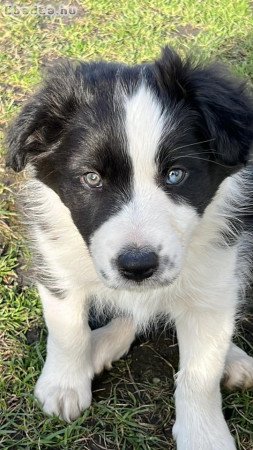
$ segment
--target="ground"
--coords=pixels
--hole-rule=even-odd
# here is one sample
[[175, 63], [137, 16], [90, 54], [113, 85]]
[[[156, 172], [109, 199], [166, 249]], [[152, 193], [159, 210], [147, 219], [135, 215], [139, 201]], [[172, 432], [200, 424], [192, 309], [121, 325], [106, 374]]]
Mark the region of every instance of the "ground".
[[[85, 412], [81, 418], [68, 425], [58, 419], [44, 416], [33, 396], [33, 388], [44, 361], [46, 334], [40, 304], [36, 290], [31, 286], [27, 277], [29, 257], [15, 208], [14, 194], [23, 178], [4, 169], [4, 142], [1, 148], [2, 162], [0, 174], [1, 179], [0, 232], [1, 257], [0, 268], [0, 355], [2, 359], [0, 367], [0, 449], [63, 449], [154, 450], [175, 448], [170, 434], [174, 419], [173, 386], [173, 375], [177, 371], [178, 355], [177, 343], [172, 328], [163, 332], [159, 329], [135, 343], [128, 356], [114, 365], [113, 369], [93, 381], [94, 398], [91, 408]], [[251, 86], [253, 82], [253, 3], [245, 0], [172, 0], [168, 1], [160, 0], [98, 0], [76, 1], [67, 3], [76, 9], [77, 14], [60, 17], [50, 16], [36, 9], [35, 1], [20, 1], [8, 6], [9, 2], [1, 1], [0, 74], [1, 104], [0, 125], [3, 136], [7, 124], [40, 79], [42, 70], [56, 58], [69, 56], [73, 58], [119, 60], [130, 63], [145, 61], [158, 57], [162, 44], [174, 45], [183, 55], [189, 51], [204, 58], [216, 58], [229, 64], [233, 72], [246, 78]], [[223, 393], [225, 414], [239, 450], [253, 450], [253, 396], [252, 392]], [[238, 324], [236, 339], [243, 348], [253, 355], [253, 316], [249, 311]], [[63, 3], [49, 2], [57, 8]]]

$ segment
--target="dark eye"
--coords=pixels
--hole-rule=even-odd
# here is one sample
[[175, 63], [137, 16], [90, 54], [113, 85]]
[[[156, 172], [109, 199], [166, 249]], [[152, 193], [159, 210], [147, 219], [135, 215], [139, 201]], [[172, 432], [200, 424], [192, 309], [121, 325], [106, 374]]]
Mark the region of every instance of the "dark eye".
[[81, 181], [86, 184], [91, 188], [98, 188], [102, 187], [102, 180], [99, 174], [98, 174], [94, 172], [91, 172], [87, 173], [81, 177]]
[[169, 185], [177, 185], [183, 181], [186, 175], [186, 171], [184, 169], [176, 168], [172, 168], [168, 173], [166, 179], [166, 183]]

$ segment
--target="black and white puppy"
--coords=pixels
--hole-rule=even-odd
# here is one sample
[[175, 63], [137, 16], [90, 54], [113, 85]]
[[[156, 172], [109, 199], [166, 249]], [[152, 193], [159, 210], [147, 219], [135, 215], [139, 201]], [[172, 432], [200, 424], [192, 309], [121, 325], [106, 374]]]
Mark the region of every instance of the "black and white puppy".
[[[253, 383], [253, 360], [231, 342], [236, 315], [249, 272], [252, 248], [251, 222], [253, 170], [246, 166], [253, 138], [253, 105], [242, 84], [232, 79], [216, 66], [204, 67], [181, 61], [178, 55], [166, 47], [158, 62], [133, 66], [102, 62], [82, 63], [64, 62], [51, 69], [42, 87], [27, 103], [10, 129], [8, 138], [9, 150], [7, 164], [18, 172], [28, 164], [31, 179], [23, 190], [24, 207], [34, 251], [38, 286], [48, 330], [47, 358], [35, 391], [46, 413], [59, 415], [68, 421], [77, 417], [91, 402], [91, 381], [94, 375], [127, 352], [137, 332], [162, 315], [175, 322], [180, 350], [180, 367], [176, 381], [176, 420], [174, 432], [178, 450], [235, 450], [235, 445], [223, 416], [221, 406], [220, 381], [225, 372], [228, 386], [250, 387]], [[117, 317], [106, 326], [91, 332], [87, 320], [91, 297], [99, 310], [112, 307]]]

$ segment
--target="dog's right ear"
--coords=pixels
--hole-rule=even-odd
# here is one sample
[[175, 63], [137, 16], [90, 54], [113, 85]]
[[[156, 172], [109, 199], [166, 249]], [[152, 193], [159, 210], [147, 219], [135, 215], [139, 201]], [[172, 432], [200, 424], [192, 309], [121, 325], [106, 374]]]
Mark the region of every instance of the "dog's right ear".
[[28, 162], [35, 162], [38, 157], [44, 156], [55, 151], [58, 147], [65, 129], [66, 124], [73, 115], [79, 102], [80, 90], [78, 91], [77, 86], [80, 88], [80, 71], [77, 65], [68, 61], [58, 63], [48, 71], [43, 85], [40, 90], [31, 97], [25, 105], [18, 116], [13, 122], [9, 128], [6, 140], [8, 151], [6, 161], [6, 165], [16, 171], [20, 171], [25, 167]]

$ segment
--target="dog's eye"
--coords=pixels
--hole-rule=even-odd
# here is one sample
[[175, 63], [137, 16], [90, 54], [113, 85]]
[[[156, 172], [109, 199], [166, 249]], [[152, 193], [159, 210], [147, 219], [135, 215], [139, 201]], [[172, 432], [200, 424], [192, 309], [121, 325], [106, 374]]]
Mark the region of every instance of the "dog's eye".
[[102, 186], [102, 180], [99, 174], [98, 174], [94, 172], [91, 172], [87, 173], [81, 177], [81, 181], [86, 184], [91, 188], [101, 188]]
[[184, 169], [176, 168], [172, 168], [168, 173], [166, 179], [166, 183], [169, 185], [177, 185], [183, 181], [186, 175], [186, 171]]

